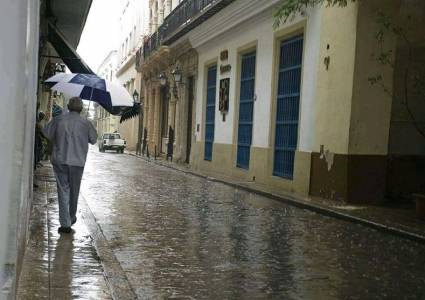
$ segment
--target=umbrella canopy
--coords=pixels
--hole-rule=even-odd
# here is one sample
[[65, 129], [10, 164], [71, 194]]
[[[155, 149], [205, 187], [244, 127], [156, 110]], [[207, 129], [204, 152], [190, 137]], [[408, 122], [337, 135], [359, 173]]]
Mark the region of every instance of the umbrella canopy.
[[51, 89], [65, 94], [72, 97], [77, 96], [85, 100], [93, 101], [98, 103], [110, 113], [116, 115], [120, 114], [125, 107], [132, 107], [134, 103], [133, 99], [124, 87], [101, 78], [96, 75], [88, 74], [73, 74], [59, 73], [46, 80], [45, 83], [50, 86]]

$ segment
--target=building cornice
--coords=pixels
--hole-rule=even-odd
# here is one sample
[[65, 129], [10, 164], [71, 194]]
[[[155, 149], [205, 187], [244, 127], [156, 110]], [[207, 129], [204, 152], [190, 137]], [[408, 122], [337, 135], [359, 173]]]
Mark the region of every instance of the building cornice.
[[[244, 22], [248, 21], [257, 15], [262, 13], [262, 12], [270, 10], [278, 4], [281, 0], [245, 0], [243, 1], [239, 0], [230, 5], [219, 13], [201, 25], [194, 29], [188, 34], [190, 42], [194, 48], [198, 48], [215, 38], [221, 35]], [[272, 17], [271, 13], [270, 17]]]
[[[116, 74], [117, 77], [123, 74], [127, 69], [133, 65], [135, 65], [136, 57], [136, 51], [132, 51], [132, 52], [128, 58], [122, 63], [118, 66]], [[134, 67], [135, 69], [135, 66]]]
[[117, 50], [112, 50], [105, 58], [102, 62], [98, 68], [98, 72], [99, 74], [100, 70], [104, 69], [105, 65], [107, 65], [111, 60], [112, 59], [117, 55]]
[[161, 46], [150, 58], [141, 65], [141, 69], [145, 75], [146, 76], [148, 77], [160, 72], [161, 70], [165, 70], [169, 65], [170, 53], [170, 48], [167, 46]]

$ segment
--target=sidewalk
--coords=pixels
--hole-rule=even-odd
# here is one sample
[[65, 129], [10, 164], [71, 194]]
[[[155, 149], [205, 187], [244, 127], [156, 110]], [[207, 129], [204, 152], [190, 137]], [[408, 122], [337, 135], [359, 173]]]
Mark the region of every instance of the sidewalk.
[[350, 205], [325, 199], [313, 197], [304, 197], [291, 193], [286, 193], [252, 181], [238, 181], [233, 178], [218, 174], [196, 171], [191, 169], [189, 165], [178, 164], [167, 161], [163, 158], [148, 158], [144, 156], [138, 156], [135, 152], [127, 151], [129, 155], [136, 156], [147, 161], [197, 176], [203, 177], [213, 181], [220, 182], [226, 184], [268, 197], [302, 208], [312, 210], [319, 213], [353, 222], [367, 226], [425, 244], [425, 222], [416, 218], [414, 207], [408, 206], [404, 206]]
[[39, 186], [34, 192], [29, 232], [29, 239], [25, 254], [17, 292], [17, 299], [112, 299], [110, 292], [105, 280], [103, 268], [93, 243], [92, 238], [84, 221], [80, 211], [77, 216], [78, 220], [74, 227], [76, 233], [59, 235], [57, 231], [59, 226], [56, 185], [51, 166], [47, 165], [36, 171], [36, 182]]

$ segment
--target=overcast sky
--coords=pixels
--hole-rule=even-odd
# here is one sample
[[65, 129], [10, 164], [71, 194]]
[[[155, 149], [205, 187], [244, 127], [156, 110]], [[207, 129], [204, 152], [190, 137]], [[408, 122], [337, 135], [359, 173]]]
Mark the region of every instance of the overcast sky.
[[116, 50], [117, 44], [116, 40], [119, 29], [119, 15], [120, 1], [116, 0], [93, 0], [92, 4], [80, 42], [77, 52], [90, 67], [94, 71], [96, 72], [101, 63], [112, 50]]

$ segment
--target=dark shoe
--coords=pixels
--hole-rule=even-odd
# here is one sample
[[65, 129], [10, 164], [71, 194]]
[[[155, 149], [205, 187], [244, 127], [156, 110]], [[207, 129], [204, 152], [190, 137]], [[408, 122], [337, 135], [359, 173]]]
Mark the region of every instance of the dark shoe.
[[75, 216], [72, 220], [71, 225], [74, 225], [76, 223], [77, 219]]
[[66, 233], [68, 234], [72, 232], [72, 229], [69, 227], [59, 227], [58, 231], [59, 235], [61, 233]]

